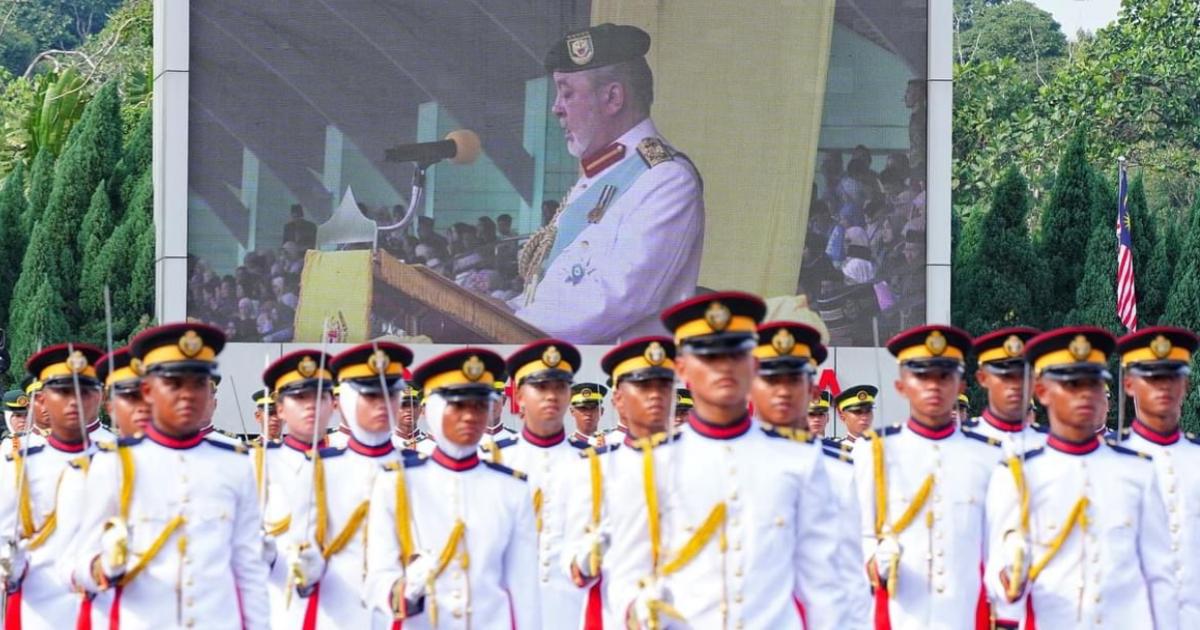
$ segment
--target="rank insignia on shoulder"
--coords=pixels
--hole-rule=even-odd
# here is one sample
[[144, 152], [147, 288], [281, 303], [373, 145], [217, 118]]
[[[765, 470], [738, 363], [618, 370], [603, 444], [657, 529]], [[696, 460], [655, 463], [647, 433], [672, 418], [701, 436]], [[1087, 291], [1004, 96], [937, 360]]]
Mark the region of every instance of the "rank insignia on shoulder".
[[964, 426], [960, 430], [964, 436], [987, 444], [994, 447], [998, 447], [1002, 445], [1001, 441], [991, 437], [975, 432]]
[[104, 451], [110, 452], [115, 451], [117, 447], [115, 441], [103, 440], [99, 440], [94, 442], [99, 450]]
[[637, 145], [637, 150], [642, 159], [646, 162], [647, 166], [651, 168], [661, 163], [673, 160], [675, 152], [660, 139], [655, 137], [646, 137]]
[[239, 454], [244, 454], [248, 453], [248, 449], [241, 443], [229, 443], [222, 441], [206, 438], [203, 440], [210, 445], [226, 450], [232, 451]]
[[1196, 444], [1200, 444], [1200, 436], [1192, 432], [1188, 432], [1184, 434], [1185, 439], [1191, 442]]
[[1136, 456], [1143, 459], [1149, 460], [1153, 459], [1150, 455], [1143, 452], [1131, 449], [1121, 446], [1117, 440], [1111, 439], [1106, 439], [1105, 442], [1114, 451], [1122, 454]]
[[481, 462], [487, 467], [495, 471], [511, 475], [513, 477], [521, 481], [526, 481], [527, 477], [526, 473], [503, 465], [485, 461]]

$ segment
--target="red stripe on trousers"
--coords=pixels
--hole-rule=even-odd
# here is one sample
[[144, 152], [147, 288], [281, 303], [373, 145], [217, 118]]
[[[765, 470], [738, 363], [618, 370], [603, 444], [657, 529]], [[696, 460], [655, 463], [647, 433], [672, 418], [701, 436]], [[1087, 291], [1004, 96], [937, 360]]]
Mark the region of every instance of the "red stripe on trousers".
[[76, 630], [91, 630], [92, 599], [86, 593], [81, 596], [81, 602], [76, 622]]
[[886, 587], [882, 585], [874, 589], [874, 616], [875, 622], [874, 626], [876, 630], [891, 630], [890, 620], [889, 601], [888, 593]]
[[588, 591], [585, 609], [585, 616], [583, 626], [583, 630], [603, 630], [603, 619], [602, 592], [601, 587], [603, 578], [601, 577]]
[[120, 620], [120, 608], [123, 591], [123, 587], [118, 585], [115, 589], [109, 615], [109, 624], [110, 630], [119, 630]]
[[317, 623], [317, 617], [320, 589], [319, 581], [314, 587], [308, 598], [307, 605], [302, 626], [302, 630], [315, 630]]
[[5, 626], [5, 630], [20, 630], [21, 626], [21, 601], [22, 597], [21, 590], [19, 587], [14, 592], [7, 594], [5, 617], [4, 622]]

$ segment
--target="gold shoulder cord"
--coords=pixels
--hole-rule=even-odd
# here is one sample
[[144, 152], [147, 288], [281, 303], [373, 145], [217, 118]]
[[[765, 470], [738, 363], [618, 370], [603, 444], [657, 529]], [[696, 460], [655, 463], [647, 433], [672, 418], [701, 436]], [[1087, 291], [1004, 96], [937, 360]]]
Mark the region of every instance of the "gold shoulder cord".
[[[873, 458], [873, 470], [875, 493], [875, 532], [877, 538], [887, 535], [899, 535], [909, 527], [924, 507], [932, 490], [935, 479], [933, 473], [926, 476], [909, 506], [899, 518], [888, 527], [887, 522], [887, 494], [885, 456], [882, 436], [877, 434], [872, 436], [871, 442]], [[889, 565], [887, 586], [889, 597], [894, 599], [898, 572], [898, 558]], [[932, 513], [926, 520], [926, 526], [932, 528]]]

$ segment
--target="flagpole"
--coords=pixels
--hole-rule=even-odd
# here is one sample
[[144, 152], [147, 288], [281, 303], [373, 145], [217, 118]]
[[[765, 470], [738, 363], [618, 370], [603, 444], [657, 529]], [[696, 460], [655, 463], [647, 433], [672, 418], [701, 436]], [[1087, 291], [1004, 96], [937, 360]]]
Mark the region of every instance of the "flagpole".
[[[1131, 239], [1128, 217], [1127, 193], [1128, 195], [1126, 156], [1118, 156], [1118, 218], [1117, 303], [1117, 316], [1130, 332], [1136, 330], [1136, 319], [1129, 320], [1122, 316], [1123, 312], [1120, 305], [1123, 283], [1120, 268], [1123, 243], [1125, 239]], [[1117, 377], [1116, 388], [1118, 392], [1117, 428], [1116, 439], [1120, 439], [1124, 432], [1126, 417], [1126, 394], [1123, 383], [1123, 365], [1119, 356], [1117, 362]], [[1136, 293], [1129, 298], [1134, 300], [1134, 318], [1136, 318]], [[1131, 248], [1128, 253], [1130, 268], [1133, 264]], [[1131, 285], [1128, 289], [1132, 294], [1134, 290]], [[1132, 286], [1133, 280], [1132, 276], [1129, 281]]]

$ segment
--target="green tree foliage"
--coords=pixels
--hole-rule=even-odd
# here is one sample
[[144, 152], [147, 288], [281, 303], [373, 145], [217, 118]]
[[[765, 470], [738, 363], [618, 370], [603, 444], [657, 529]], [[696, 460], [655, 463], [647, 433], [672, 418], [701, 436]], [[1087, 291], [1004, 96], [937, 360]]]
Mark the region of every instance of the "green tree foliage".
[[0, 5], [9, 16], [0, 45], [0, 58], [7, 69], [17, 75], [23, 73], [28, 65], [39, 52], [49, 49], [75, 49], [89, 35], [104, 27], [109, 13], [120, 4], [120, 0], [21, 0]]
[[29, 188], [27, 194], [28, 206], [25, 214], [22, 218], [22, 230], [27, 234], [31, 233], [35, 223], [41, 218], [52, 189], [56, 157], [52, 151], [45, 149], [37, 152], [31, 168]]
[[1046, 321], [1051, 324], [1061, 320], [1071, 307], [1084, 271], [1084, 259], [1080, 252], [1085, 247], [1091, 235], [1094, 214], [1093, 205], [1095, 182], [1086, 158], [1086, 143], [1083, 132], [1077, 132], [1060, 162], [1048, 205], [1042, 215], [1038, 245], [1039, 257], [1053, 272], [1046, 278], [1050, 301], [1046, 306]]
[[1158, 238], [1158, 229], [1156, 217], [1150, 212], [1146, 198], [1144, 177], [1140, 173], [1130, 182], [1127, 200], [1133, 249], [1135, 282], [1137, 290], [1139, 322], [1157, 322], [1165, 305], [1165, 293], [1160, 299], [1158, 290], [1151, 290], [1149, 281], [1143, 277], [1150, 267], [1150, 262], [1156, 249]]
[[975, 11], [969, 28], [959, 33], [960, 50], [967, 60], [1008, 58], [1021, 62], [1039, 62], [1063, 56], [1067, 48], [1067, 42], [1060, 26], [1049, 13], [1024, 0], [1013, 0], [980, 7]]
[[1069, 315], [1065, 323], [1069, 325], [1094, 325], [1103, 327], [1116, 334], [1124, 332], [1117, 317], [1116, 310], [1116, 243], [1115, 230], [1110, 226], [1096, 224], [1087, 242], [1085, 252], [1076, 252], [1085, 259], [1084, 272], [1074, 297], [1075, 307]]
[[5, 178], [0, 190], [0, 322], [8, 321], [9, 305], [13, 288], [18, 276], [26, 244], [26, 233], [21, 230], [21, 217], [26, 213], [25, 184], [24, 168], [19, 162], [15, 169]]
[[106, 285], [110, 288], [113, 310], [114, 339], [127, 338], [142, 322], [153, 315], [154, 279], [153, 181], [151, 172], [147, 170], [138, 177], [125, 215], [102, 247], [99, 255], [85, 260], [83, 282], [89, 305], [94, 305], [97, 315], [83, 321], [81, 329], [86, 338], [104, 339], [105, 323], [103, 315], [103, 292]]
[[1135, 269], [1139, 298], [1139, 321], [1145, 325], [1152, 325], [1163, 321], [1167, 300], [1170, 294], [1175, 270], [1175, 263], [1182, 245], [1182, 230], [1173, 222], [1161, 222], [1154, 249], [1145, 269]]
[[977, 335], [1005, 326], [1037, 324], [1040, 318], [1036, 312], [1038, 288], [1042, 281], [1040, 265], [1029, 237], [1026, 222], [1030, 205], [1026, 180], [1015, 167], [1009, 167], [997, 187], [990, 206], [971, 229], [973, 233], [969, 239], [964, 238], [964, 246], [972, 249], [964, 251], [956, 279], [963, 284], [955, 284], [953, 295], [961, 298], [955, 311], [957, 324]]
[[[1191, 210], [1178, 260], [1175, 266], [1174, 280], [1167, 304], [1163, 323], [1186, 328], [1195, 331], [1200, 329], [1200, 199]], [[1190, 394], [1184, 406], [1184, 414], [1181, 423], [1186, 431], [1200, 431], [1200, 390], [1193, 381]]]
[[113, 169], [109, 185], [109, 195], [121, 210], [129, 203], [140, 174], [149, 170], [152, 162], [152, 117], [150, 109], [146, 109], [142, 113], [137, 124], [124, 144], [124, 153]]
[[[44, 344], [52, 342], [45, 335], [57, 330], [58, 323], [51, 327], [46, 324], [47, 315], [41, 309], [47, 304], [57, 305], [57, 310], [53, 312], [53, 318], [60, 320], [63, 328], [70, 330], [65, 311], [65, 303], [58, 292], [57, 274], [61, 266], [61, 250], [52, 246], [60, 240], [55, 233], [70, 232], [72, 227], [55, 223], [52, 217], [47, 217], [36, 224], [22, 260], [20, 276], [15, 286], [10, 304], [9, 335], [11, 355], [18, 360], [22, 360], [36, 350], [40, 341]], [[54, 299], [43, 294], [47, 292], [55, 293]]]

